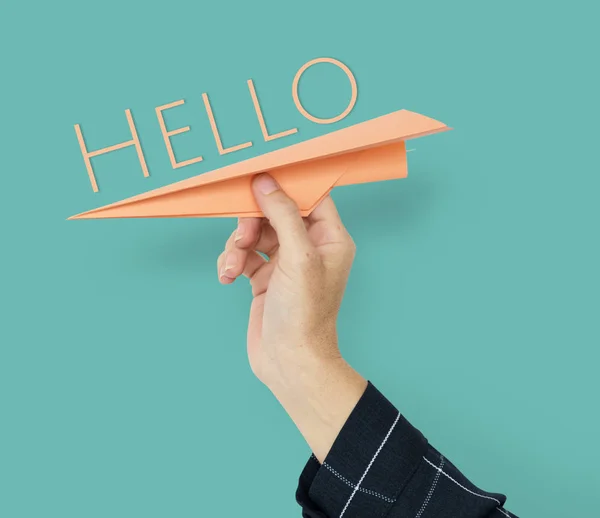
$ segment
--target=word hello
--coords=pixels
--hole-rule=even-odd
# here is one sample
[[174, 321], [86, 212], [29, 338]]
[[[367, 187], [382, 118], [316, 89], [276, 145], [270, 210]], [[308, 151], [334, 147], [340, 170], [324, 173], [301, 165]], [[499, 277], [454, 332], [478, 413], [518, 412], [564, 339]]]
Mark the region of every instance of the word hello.
[[[310, 121], [320, 124], [330, 124], [342, 120], [352, 111], [357, 99], [357, 86], [356, 81], [352, 73], [346, 65], [339, 61], [331, 58], [317, 58], [306, 63], [298, 70], [293, 81], [292, 90], [292, 95], [295, 105], [300, 113]], [[335, 117], [326, 119], [318, 118], [308, 113], [301, 103], [298, 94], [298, 84], [303, 73], [311, 66], [318, 63], [329, 63], [335, 65], [344, 71], [350, 81], [352, 90], [351, 99], [345, 110]], [[84, 141], [80, 125], [76, 123], [74, 126], [93, 191], [98, 193], [98, 188], [95, 175], [91, 163], [91, 158], [131, 146], [135, 146], [144, 177], [148, 177], [149, 173], [136, 128], [130, 110], [126, 108], [125, 113], [132, 136], [131, 140], [94, 151], [88, 151]], [[163, 112], [168, 109], [185, 104], [183, 99], [164, 105], [155, 108], [158, 121], [172, 167], [176, 169], [202, 161], [204, 157], [200, 156], [180, 162], [176, 160], [170, 138], [190, 130], [189, 126], [168, 130], [165, 123]], [[247, 83], [262, 134], [266, 142], [287, 136], [297, 132], [298, 128], [292, 128], [272, 135], [268, 133], [265, 121], [252, 79], [248, 79]], [[207, 93], [203, 93], [202, 97], [209, 120], [216, 145], [221, 155], [247, 148], [253, 146], [251, 141], [224, 148]]]

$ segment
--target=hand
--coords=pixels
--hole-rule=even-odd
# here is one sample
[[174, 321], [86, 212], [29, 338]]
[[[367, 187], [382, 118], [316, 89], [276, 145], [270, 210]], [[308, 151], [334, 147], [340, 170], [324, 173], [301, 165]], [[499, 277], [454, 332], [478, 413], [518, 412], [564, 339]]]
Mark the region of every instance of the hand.
[[[344, 362], [340, 354], [337, 341], [336, 320], [355, 253], [355, 245], [342, 223], [331, 197], [325, 197], [308, 218], [302, 218], [296, 205], [269, 175], [262, 174], [253, 181], [254, 195], [266, 218], [241, 218], [218, 260], [218, 275], [221, 283], [230, 284], [242, 275], [249, 278], [254, 298], [250, 310], [247, 339], [248, 354], [251, 367], [256, 376], [272, 390], [304, 434], [316, 455], [324, 457], [344, 422], [365, 388], [366, 382]], [[267, 255], [267, 261], [258, 252]]]
[[[251, 306], [247, 337], [249, 360], [254, 373], [267, 385], [289, 377], [297, 362], [315, 359], [331, 360], [340, 358], [336, 337], [336, 320], [353, 259], [355, 249], [353, 241], [344, 228], [331, 198], [327, 196], [307, 219], [303, 220], [294, 201], [285, 194], [270, 176], [262, 175], [253, 184], [256, 199], [267, 218], [241, 218], [218, 261], [219, 278], [222, 283], [229, 284], [242, 274], [249, 278], [254, 298]], [[270, 260], [265, 260], [258, 252], [265, 254]]]

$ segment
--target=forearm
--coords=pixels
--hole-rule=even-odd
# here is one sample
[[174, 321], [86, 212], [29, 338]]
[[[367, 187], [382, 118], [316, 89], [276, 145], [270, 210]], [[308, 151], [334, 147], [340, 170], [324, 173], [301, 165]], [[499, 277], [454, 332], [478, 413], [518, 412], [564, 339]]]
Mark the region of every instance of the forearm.
[[494, 516], [500, 518], [514, 516], [503, 508], [505, 498], [501, 494], [485, 492], [475, 486], [425, 439], [375, 387], [371, 385], [338, 355], [319, 355], [319, 351], [338, 350], [332, 332], [327, 339], [314, 338], [305, 347], [281, 348], [287, 352], [277, 357], [277, 375], [270, 377], [268, 386], [295, 423], [313, 452], [301, 476], [297, 497], [306, 517], [340, 516], [365, 518], [369, 516], [422, 516], [433, 513], [439, 516], [477, 518]]
[[[296, 425], [318, 460], [323, 462], [347, 419], [367, 387], [367, 381], [340, 357], [328, 358], [319, 358], [312, 353], [301, 351], [288, 360], [289, 367], [282, 374], [269, 383], [269, 387]], [[308, 348], [312, 351], [316, 348]]]

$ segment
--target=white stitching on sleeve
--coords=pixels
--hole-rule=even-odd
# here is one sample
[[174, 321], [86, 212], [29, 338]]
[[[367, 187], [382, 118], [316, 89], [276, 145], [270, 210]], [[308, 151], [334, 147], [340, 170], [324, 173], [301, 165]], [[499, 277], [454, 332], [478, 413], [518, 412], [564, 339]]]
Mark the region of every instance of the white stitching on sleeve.
[[439, 471], [440, 473], [444, 475], [453, 482], [464, 490], [476, 496], [487, 499], [495, 501], [498, 505], [502, 505], [500, 501], [496, 498], [474, 492], [462, 485], [445, 472], [440, 468], [439, 468], [431, 462], [425, 457], [422, 458], [435, 469]]
[[[362, 492], [370, 495], [375, 496], [385, 501], [390, 503], [394, 503], [395, 499], [390, 498], [379, 493], [365, 488], [359, 487], [358, 490]], [[354, 489], [356, 485], [354, 484], [340, 474], [333, 468], [327, 463], [322, 464], [333, 474], [338, 478], [348, 485]]]
[[354, 489], [345, 505], [341, 513], [339, 518], [342, 518], [354, 496], [359, 489], [362, 482], [376, 459], [383, 447], [386, 443], [400, 418], [400, 414], [399, 411], [393, 423], [387, 433], [382, 442], [369, 463], [366, 468], [363, 474]]
[[445, 459], [442, 454], [440, 456], [441, 460], [440, 465], [436, 473], [429, 491], [424, 501], [415, 518], [420, 518], [422, 514], [429, 502], [439, 479], [440, 474], [443, 470]]
[[509, 518], [512, 518], [511, 514], [507, 511], [502, 508], [502, 503], [496, 498], [474, 492], [462, 485], [441, 469], [442, 468], [441, 464], [439, 468], [431, 462], [424, 456], [422, 457], [426, 462], [440, 473], [446, 476], [446, 477], [464, 490], [476, 496], [487, 499], [495, 501], [499, 506], [495, 508]]

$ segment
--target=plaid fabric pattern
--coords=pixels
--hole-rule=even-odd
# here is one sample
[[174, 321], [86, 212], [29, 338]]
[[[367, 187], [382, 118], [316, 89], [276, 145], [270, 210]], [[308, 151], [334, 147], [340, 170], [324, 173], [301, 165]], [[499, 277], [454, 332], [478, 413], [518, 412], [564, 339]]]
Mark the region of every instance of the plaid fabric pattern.
[[356, 517], [449, 518], [517, 518], [504, 508], [505, 495], [483, 491], [470, 482], [454, 465], [427, 442], [427, 441], [370, 382], [366, 390], [342, 429], [323, 464], [311, 455], [300, 477], [296, 497], [304, 518], [352, 518]]

